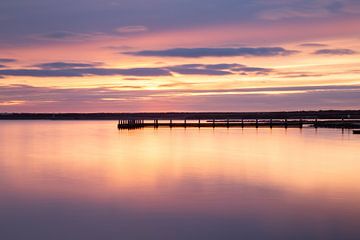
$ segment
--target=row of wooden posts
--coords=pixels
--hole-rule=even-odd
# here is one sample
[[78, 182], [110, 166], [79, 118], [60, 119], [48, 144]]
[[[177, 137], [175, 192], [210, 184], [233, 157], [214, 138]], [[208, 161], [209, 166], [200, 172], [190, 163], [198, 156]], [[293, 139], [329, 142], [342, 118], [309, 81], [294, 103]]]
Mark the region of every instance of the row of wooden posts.
[[145, 123], [145, 121], [143, 120], [134, 119], [132, 120], [119, 120], [118, 125], [118, 129], [134, 129], [143, 128]]

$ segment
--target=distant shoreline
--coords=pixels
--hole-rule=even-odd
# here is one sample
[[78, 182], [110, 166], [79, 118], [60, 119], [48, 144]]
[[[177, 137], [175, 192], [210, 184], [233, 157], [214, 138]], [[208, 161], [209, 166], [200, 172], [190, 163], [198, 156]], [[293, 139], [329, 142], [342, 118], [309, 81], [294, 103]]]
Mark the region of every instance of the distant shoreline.
[[316, 118], [321, 119], [360, 119], [360, 110], [321, 110], [319, 111], [294, 111], [272, 112], [177, 112], [129, 113], [0, 113], [0, 120], [110, 120], [133, 119], [142, 119], [146, 120], [159, 119], [172, 119], [176, 120], [187, 119], [285, 119], [283, 118], [292, 119], [312, 119]]

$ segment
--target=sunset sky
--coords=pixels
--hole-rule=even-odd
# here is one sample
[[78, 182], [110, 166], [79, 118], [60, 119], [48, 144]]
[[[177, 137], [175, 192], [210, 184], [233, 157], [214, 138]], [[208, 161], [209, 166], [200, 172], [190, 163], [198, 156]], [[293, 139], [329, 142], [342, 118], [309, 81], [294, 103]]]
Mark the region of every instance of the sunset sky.
[[338, 109], [360, 109], [360, 0], [110, 0], [0, 0], [0, 112], [127, 112], [180, 111], [264, 111]]

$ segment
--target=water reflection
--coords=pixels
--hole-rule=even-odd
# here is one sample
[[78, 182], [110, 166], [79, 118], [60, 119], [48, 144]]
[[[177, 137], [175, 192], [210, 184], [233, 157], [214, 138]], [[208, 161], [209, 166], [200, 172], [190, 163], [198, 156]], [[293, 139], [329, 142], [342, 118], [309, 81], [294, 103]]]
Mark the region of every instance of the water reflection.
[[313, 129], [210, 129], [150, 129], [117, 131], [113, 122], [0, 122], [0, 239], [309, 239], [360, 239], [360, 185], [359, 138], [346, 132], [342, 135], [341, 130]]

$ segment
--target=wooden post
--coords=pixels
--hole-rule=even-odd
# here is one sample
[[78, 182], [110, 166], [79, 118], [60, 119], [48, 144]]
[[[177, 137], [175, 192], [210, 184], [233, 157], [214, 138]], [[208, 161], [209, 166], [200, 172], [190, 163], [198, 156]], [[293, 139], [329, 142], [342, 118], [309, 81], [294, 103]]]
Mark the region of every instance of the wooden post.
[[316, 129], [318, 126], [318, 119], [316, 117], [315, 122], [315, 124], [314, 125]]
[[229, 119], [227, 119], [227, 128], [229, 128]]
[[170, 119], [170, 128], [172, 128], [172, 119]]
[[187, 121], [188, 120], [184, 119], [184, 123], [185, 129], [187, 126]]
[[256, 128], [258, 128], [258, 119], [256, 117]]
[[303, 128], [303, 121], [302, 117], [299, 121], [299, 127], [302, 128]]
[[286, 117], [285, 119], [285, 128], [289, 127], [288, 126], [288, 121]]
[[198, 126], [200, 129], [201, 125], [201, 120], [199, 118], [198, 122]]
[[213, 128], [215, 128], [215, 119], [213, 119]]
[[273, 126], [273, 121], [274, 120], [270, 119], [270, 128], [274, 127]]
[[241, 123], [242, 128], [244, 128], [244, 118], [243, 120], [242, 118]]

